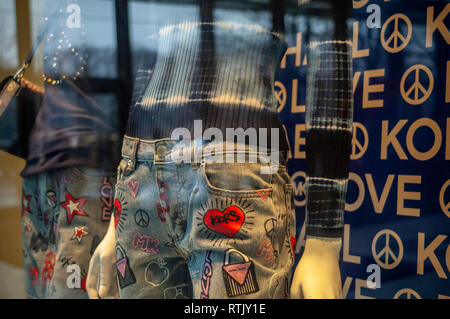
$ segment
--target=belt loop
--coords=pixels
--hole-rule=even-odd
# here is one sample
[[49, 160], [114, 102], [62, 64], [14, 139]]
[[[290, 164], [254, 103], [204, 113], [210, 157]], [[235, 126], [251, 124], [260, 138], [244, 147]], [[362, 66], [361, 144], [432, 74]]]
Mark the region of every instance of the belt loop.
[[139, 140], [140, 139], [132, 139], [131, 142], [131, 154], [129, 154], [129, 157], [127, 163], [127, 170], [132, 171], [136, 170], [135, 169], [136, 162], [137, 158], [137, 151]]
[[136, 163], [137, 159], [137, 151], [138, 147], [139, 139], [134, 139], [133, 141], [131, 153], [132, 159], [132, 168], [134, 171]]

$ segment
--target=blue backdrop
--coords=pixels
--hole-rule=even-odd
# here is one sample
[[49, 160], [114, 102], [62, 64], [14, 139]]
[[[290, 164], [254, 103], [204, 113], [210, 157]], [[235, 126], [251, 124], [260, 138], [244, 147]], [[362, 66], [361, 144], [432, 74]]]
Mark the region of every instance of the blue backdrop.
[[[446, 1], [394, 1], [354, 0], [353, 19], [348, 25], [353, 32], [354, 127], [348, 192], [345, 216], [345, 227], [341, 263], [341, 275], [345, 298], [450, 298], [450, 181], [449, 177], [450, 143], [450, 65], [448, 46], [450, 42], [449, 25], [450, 4]], [[306, 21], [304, 17], [292, 17], [300, 31], [287, 41], [290, 47], [278, 73], [275, 87], [280, 115], [288, 133], [293, 155], [288, 165], [294, 186], [297, 218], [297, 261], [303, 252], [304, 236], [302, 229], [305, 213], [304, 173], [305, 112], [306, 47], [302, 27], [315, 20]], [[367, 279], [373, 272], [379, 269], [380, 288], [367, 288]], [[373, 269], [368, 272], [367, 267], [373, 264]], [[377, 26], [377, 12], [381, 20]]]

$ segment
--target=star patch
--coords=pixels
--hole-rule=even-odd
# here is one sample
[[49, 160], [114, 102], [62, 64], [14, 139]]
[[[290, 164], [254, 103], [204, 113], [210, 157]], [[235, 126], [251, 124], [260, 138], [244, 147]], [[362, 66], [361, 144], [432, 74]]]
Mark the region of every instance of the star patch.
[[84, 236], [89, 234], [85, 229], [86, 226], [79, 227], [75, 226], [74, 229], [74, 233], [72, 237], [71, 236], [72, 241], [73, 239], [77, 239], [79, 243], [81, 241], [83, 237]]
[[86, 216], [88, 216], [82, 207], [85, 203], [88, 198], [86, 197], [81, 198], [77, 199], [73, 198], [67, 191], [66, 194], [66, 201], [60, 205], [65, 208], [67, 212], [67, 216], [68, 224], [72, 224], [71, 223], [75, 215]]

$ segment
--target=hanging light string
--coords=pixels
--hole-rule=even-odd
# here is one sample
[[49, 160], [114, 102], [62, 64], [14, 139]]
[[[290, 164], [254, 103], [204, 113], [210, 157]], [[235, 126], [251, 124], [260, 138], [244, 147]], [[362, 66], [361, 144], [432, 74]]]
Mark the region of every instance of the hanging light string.
[[[49, 33], [44, 44], [49, 48], [51, 48], [48, 53], [44, 55], [44, 74], [42, 74], [42, 80], [47, 85], [60, 85], [65, 79], [77, 80], [86, 70], [88, 54], [87, 54], [86, 50], [80, 50], [75, 43], [73, 43], [68, 34], [64, 29], [65, 19], [59, 19], [64, 20], [64, 22], [59, 25], [61, 31]], [[65, 66], [67, 66], [67, 53], [69, 53], [70, 61], [73, 61], [73, 65], [79, 64], [79, 67], [72, 73], [58, 72]], [[85, 47], [86, 41], [86, 35], [83, 29], [79, 29], [81, 36], [81, 48]], [[46, 24], [49, 18], [45, 17], [44, 19]], [[58, 11], [62, 14], [63, 10]]]

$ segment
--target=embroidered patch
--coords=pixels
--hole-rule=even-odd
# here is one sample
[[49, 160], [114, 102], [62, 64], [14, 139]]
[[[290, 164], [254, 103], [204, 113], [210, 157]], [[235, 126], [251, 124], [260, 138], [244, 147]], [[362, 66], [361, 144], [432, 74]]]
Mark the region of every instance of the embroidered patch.
[[275, 262], [274, 261], [274, 250], [272, 245], [271, 242], [265, 239], [264, 239], [259, 246], [256, 252], [256, 256], [260, 256], [263, 255], [265, 260], [271, 263]]
[[24, 232], [28, 232], [32, 230], [31, 222], [30, 224], [28, 221], [24, 221], [23, 224], [24, 228]]
[[207, 203], [202, 204], [201, 208], [197, 213], [196, 219], [200, 234], [204, 233], [206, 235], [206, 239], [213, 241], [213, 247], [217, 244], [222, 244], [223, 241], [248, 238], [249, 231], [251, 230], [254, 225], [254, 211], [247, 199], [239, 199], [236, 201], [229, 198], [223, 200], [219, 198], [209, 199]]
[[210, 258], [211, 250], [208, 250], [206, 253], [204, 267], [203, 265], [201, 284], [202, 291], [201, 294], [201, 299], [209, 299], [210, 282], [213, 274], [212, 262]]
[[44, 263], [44, 267], [42, 271], [42, 278], [44, 282], [53, 278], [54, 271], [54, 267], [56, 262], [56, 254], [50, 251], [45, 256]]
[[120, 288], [122, 289], [136, 282], [136, 279], [134, 274], [130, 266], [130, 263], [128, 257], [127, 257], [125, 252], [121, 246], [117, 244], [116, 249], [116, 254], [117, 260], [116, 264], [118, 280]]
[[159, 251], [160, 240], [156, 238], [154, 238], [148, 235], [137, 233], [135, 233], [132, 240], [132, 245], [134, 248], [138, 248], [143, 251], [152, 254], [157, 254]]
[[108, 221], [110, 220], [113, 207], [113, 201], [114, 193], [113, 188], [108, 178], [109, 177], [104, 177], [102, 186], [100, 187], [101, 200], [103, 204], [102, 211], [102, 215], [101, 217], [102, 221]]
[[27, 213], [32, 213], [30, 209], [30, 202], [32, 198], [32, 195], [26, 196], [23, 190], [22, 191], [22, 217]]
[[114, 201], [113, 214], [114, 212], [114, 223], [115, 227], [118, 231], [118, 233], [122, 232], [124, 225], [125, 219], [128, 215], [124, 212], [128, 210], [127, 209], [126, 207], [127, 203], [124, 198], [123, 194], [119, 193], [116, 193], [116, 198]]
[[56, 193], [52, 190], [48, 190], [46, 193], [46, 199], [47, 205], [51, 208], [56, 208], [57, 204], [57, 200]]
[[138, 181], [133, 181], [129, 180], [127, 184], [128, 184], [128, 189], [129, 187], [130, 192], [135, 199], [139, 190], [140, 185]]
[[143, 210], [141, 209], [139, 210], [137, 210], [135, 214], [135, 223], [140, 227], [146, 228], [149, 224], [150, 220], [149, 214]]
[[89, 234], [85, 229], [86, 226], [79, 227], [75, 226], [74, 228], [74, 232], [71, 238], [71, 240], [75, 239], [79, 241], [77, 242], [81, 242], [81, 241], [83, 237], [84, 236]]
[[164, 259], [160, 258], [156, 259], [158, 260], [151, 261], [151, 262], [147, 264], [145, 271], [145, 281], [155, 287], [159, 286], [165, 283], [169, 277], [170, 273], [169, 269], [166, 267], [167, 263]]
[[183, 285], [179, 285], [172, 287], [166, 288], [164, 291], [164, 299], [188, 299], [192, 298], [191, 296], [190, 285], [186, 284], [181, 284]]
[[[232, 297], [257, 292], [259, 288], [256, 278], [254, 266], [253, 262], [245, 255], [234, 249], [228, 249], [225, 253], [224, 263], [222, 269], [225, 286], [228, 297]], [[241, 262], [231, 263], [230, 259], [232, 254], [237, 255]]]
[[228, 207], [223, 211], [215, 209], [211, 209], [206, 212], [203, 219], [206, 226], [213, 231], [227, 236], [232, 237], [238, 233], [242, 226], [244, 222], [245, 218], [244, 212], [238, 207], [233, 205]]
[[120, 220], [122, 208], [121, 209], [121, 204], [119, 200], [115, 198], [113, 210], [114, 214], [114, 220], [115, 228], [117, 228]]
[[[277, 219], [273, 218], [270, 218], [265, 221], [264, 226], [266, 234], [269, 239], [269, 242], [272, 243], [275, 239], [276, 230], [278, 222], [277, 223]], [[273, 248], [273, 252], [274, 262], [276, 262], [278, 257], [278, 250], [274, 249]]]
[[88, 199], [87, 197], [83, 197], [78, 199], [76, 199], [68, 192], [66, 192], [66, 201], [60, 205], [65, 208], [67, 213], [67, 218], [68, 224], [71, 224], [72, 220], [73, 220], [74, 216], [78, 215], [81, 216], [88, 216], [86, 212], [83, 210], [83, 206], [87, 200]]

